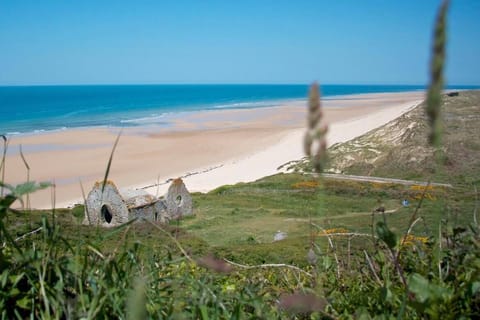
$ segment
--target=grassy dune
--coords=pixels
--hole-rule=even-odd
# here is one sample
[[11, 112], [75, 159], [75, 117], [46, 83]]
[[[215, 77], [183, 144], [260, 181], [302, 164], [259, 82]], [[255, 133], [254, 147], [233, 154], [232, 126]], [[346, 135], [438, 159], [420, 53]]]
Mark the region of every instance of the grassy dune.
[[432, 150], [427, 144], [429, 126], [427, 120], [424, 103], [397, 119], [384, 126], [346, 143], [334, 145], [329, 151], [330, 159], [330, 170], [353, 174], [410, 179], [433, 179], [439, 182], [448, 182], [458, 186], [480, 182], [480, 143], [478, 138], [480, 134], [479, 118], [480, 110], [480, 91], [461, 91], [456, 94], [443, 96], [442, 106], [444, 122], [444, 128], [443, 141], [441, 149], [443, 154], [443, 170], [432, 177], [435, 160]]

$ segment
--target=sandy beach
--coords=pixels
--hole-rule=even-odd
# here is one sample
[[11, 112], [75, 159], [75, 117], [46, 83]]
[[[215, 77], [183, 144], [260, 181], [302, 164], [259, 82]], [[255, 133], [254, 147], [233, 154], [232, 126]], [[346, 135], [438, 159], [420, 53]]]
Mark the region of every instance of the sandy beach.
[[[222, 185], [252, 181], [278, 172], [277, 168], [286, 162], [303, 157], [302, 140], [304, 134], [306, 105], [305, 101], [296, 101], [286, 105], [264, 108], [194, 112], [170, 117], [171, 125], [167, 127], [144, 126], [123, 129], [114, 157], [109, 178], [120, 188], [143, 188], [155, 195], [164, 193], [168, 187], [168, 179], [183, 177], [189, 191], [206, 192]], [[27, 178], [27, 171], [20, 157], [19, 150], [21, 144], [26, 159], [30, 167], [30, 180], [55, 182], [55, 190], [44, 190], [31, 195], [30, 199], [32, 208], [66, 207], [83, 201], [81, 183], [87, 194], [95, 181], [102, 180], [112, 147], [120, 128], [91, 128], [69, 130], [29, 135], [11, 136], [6, 162], [6, 182], [12, 184], [24, 182]], [[365, 94], [330, 98], [323, 101], [327, 121], [330, 128], [327, 138], [329, 145], [349, 140], [391, 121], [420, 103], [425, 95], [422, 91], [401, 93]]]

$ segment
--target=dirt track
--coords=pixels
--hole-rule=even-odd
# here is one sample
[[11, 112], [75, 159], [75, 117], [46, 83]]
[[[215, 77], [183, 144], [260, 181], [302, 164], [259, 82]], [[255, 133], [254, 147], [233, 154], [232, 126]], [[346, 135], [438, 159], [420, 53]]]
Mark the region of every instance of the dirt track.
[[430, 183], [422, 181], [405, 180], [390, 178], [375, 177], [367, 176], [346, 175], [342, 174], [325, 174], [327, 173], [321, 175], [325, 178], [341, 180], [360, 181], [368, 182], [383, 183], [389, 183], [407, 185], [416, 185], [425, 186], [429, 184], [432, 186], [452, 188], [454, 187], [450, 184], [447, 184], [430, 182]]

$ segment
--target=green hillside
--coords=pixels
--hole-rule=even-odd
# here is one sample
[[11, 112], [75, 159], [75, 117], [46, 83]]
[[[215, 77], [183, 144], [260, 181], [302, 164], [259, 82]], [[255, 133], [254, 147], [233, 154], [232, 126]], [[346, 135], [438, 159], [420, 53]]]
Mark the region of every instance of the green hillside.
[[[443, 152], [445, 161], [434, 170], [433, 150], [425, 146], [428, 127], [421, 106], [384, 126], [346, 143], [333, 146], [329, 151], [331, 167], [347, 173], [450, 182], [453, 188], [373, 182], [348, 181], [297, 173], [279, 174], [253, 182], [221, 187], [206, 194], [193, 194], [195, 216], [166, 225], [140, 221], [109, 229], [82, 225], [83, 207], [43, 211], [17, 211], [9, 209], [12, 201], [36, 189], [36, 185], [17, 186], [10, 195], [0, 198], [0, 239], [2, 244], [0, 259], [0, 308], [2, 318], [23, 318], [29, 315], [39, 318], [113, 318], [128, 316], [133, 320], [146, 314], [153, 318], [185, 319], [248, 318], [350, 318], [355, 317], [456, 318], [461, 314], [471, 318], [480, 316], [480, 231], [476, 220], [478, 205], [479, 148], [477, 138], [480, 92], [460, 92], [458, 96], [446, 97], [444, 103], [446, 123]], [[307, 167], [307, 161], [297, 163], [297, 169]], [[286, 239], [273, 241], [279, 231]], [[402, 206], [402, 200], [408, 200], [409, 206]]]

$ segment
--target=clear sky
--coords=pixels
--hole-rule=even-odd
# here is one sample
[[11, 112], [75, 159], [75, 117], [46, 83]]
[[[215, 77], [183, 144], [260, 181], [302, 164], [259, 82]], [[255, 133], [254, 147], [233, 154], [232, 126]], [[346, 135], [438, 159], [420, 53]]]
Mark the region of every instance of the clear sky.
[[[0, 0], [0, 85], [51, 84], [232, 83], [306, 83], [317, 80], [325, 84], [426, 84], [428, 77], [428, 66], [432, 27], [440, 0], [287, 0], [234, 0], [207, 1], [203, 0], [142, 1], [62, 0]], [[449, 16], [449, 33], [447, 79], [449, 84], [480, 84], [480, 0], [453, 0]]]

